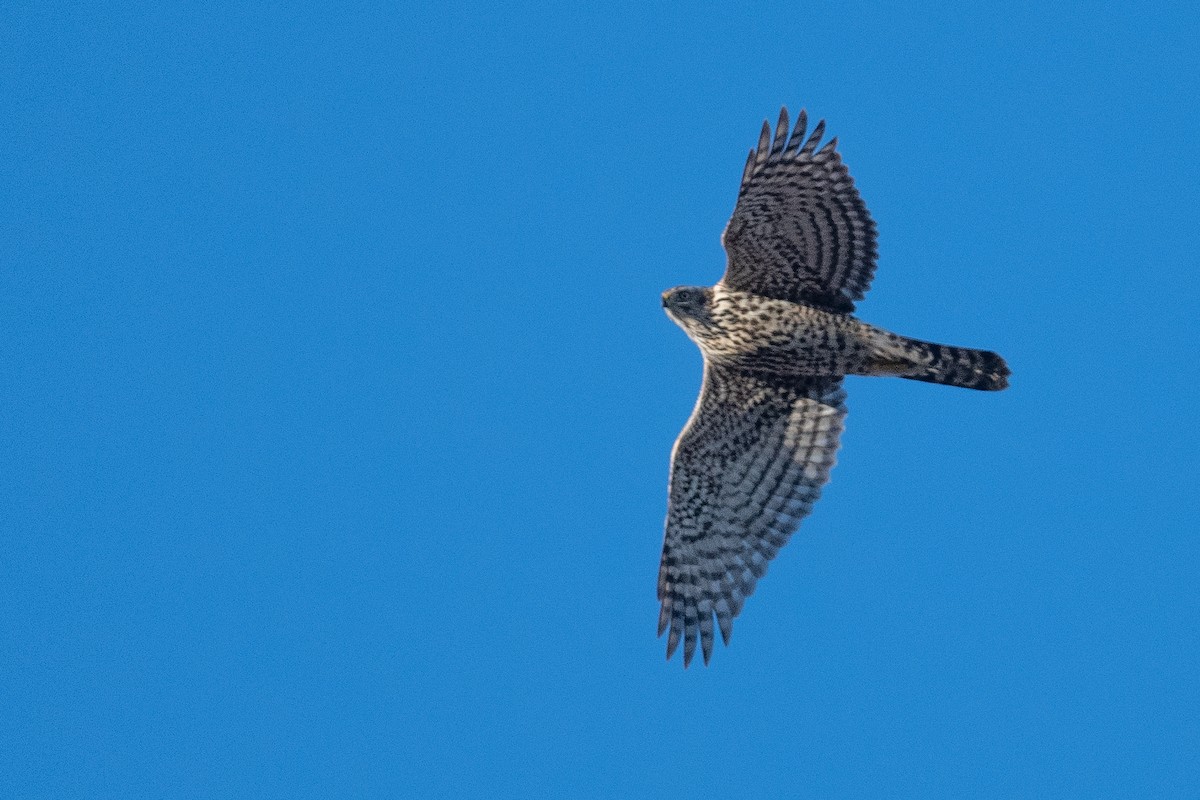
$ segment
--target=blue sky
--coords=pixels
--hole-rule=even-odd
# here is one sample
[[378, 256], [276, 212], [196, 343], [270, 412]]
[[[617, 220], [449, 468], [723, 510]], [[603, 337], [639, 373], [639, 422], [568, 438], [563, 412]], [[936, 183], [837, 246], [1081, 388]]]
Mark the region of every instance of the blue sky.
[[[1, 794], [11, 798], [264, 797], [1193, 797], [1200, 793], [1200, 640], [1195, 333], [1200, 73], [1196, 13], [1183, 4], [951, 4], [882, 10], [880, 4], [360, 5], [116, 4], [103, 10], [43, 2], [7, 7], [0, 37], [0, 375], [0, 531]], [[710, 668], [664, 662], [654, 594], [670, 446], [692, 407], [701, 375], [698, 351], [662, 314], [658, 293], [677, 283], [715, 283], [724, 266], [718, 238], [759, 125], [783, 104], [826, 120], [880, 228], [879, 272], [860, 315], [911, 336], [999, 350], [1015, 371], [1010, 391], [990, 395], [897, 380], [850, 379], [848, 427], [831, 486], [758, 589]]]

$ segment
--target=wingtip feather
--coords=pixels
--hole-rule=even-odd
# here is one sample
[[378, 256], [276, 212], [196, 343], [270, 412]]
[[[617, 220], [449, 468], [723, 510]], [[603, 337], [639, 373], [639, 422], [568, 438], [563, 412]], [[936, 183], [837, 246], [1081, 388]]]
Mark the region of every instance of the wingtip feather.
[[666, 648], [666, 660], [670, 660], [678, 646], [680, 637], [680, 630], [673, 620], [668, 637]]
[[700, 635], [700, 640], [704, 664], [708, 666], [711, 658], [713, 647], [713, 612], [710, 605], [705, 604], [701, 608]]
[[770, 153], [770, 136], [771, 132], [770, 125], [768, 120], [764, 120], [760, 135], [759, 142], [756, 151], [756, 161], [760, 163], [764, 162]]
[[801, 153], [811, 155], [815, 149], [822, 136], [824, 135], [825, 127], [825, 122], [822, 118], [817, 124], [801, 149]]
[[774, 140], [772, 144], [772, 156], [782, 152], [786, 143], [789, 129], [787, 108], [784, 105], [781, 109], [779, 119], [776, 128]]
[[785, 152], [789, 154], [795, 154], [800, 147], [807, 129], [807, 115], [806, 110], [802, 108], [798, 115]]
[[718, 615], [718, 623], [724, 645], [728, 646], [732, 636], [733, 615]]
[[752, 148], [749, 151], [748, 157], [745, 166], [741, 182], [743, 186], [747, 183], [753, 171], [756, 161], [756, 150]]

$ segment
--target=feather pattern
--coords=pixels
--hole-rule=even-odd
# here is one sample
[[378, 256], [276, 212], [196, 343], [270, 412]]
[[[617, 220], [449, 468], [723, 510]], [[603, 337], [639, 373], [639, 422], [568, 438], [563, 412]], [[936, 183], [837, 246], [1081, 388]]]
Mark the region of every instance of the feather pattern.
[[777, 299], [813, 305], [841, 313], [849, 313], [864, 296], [873, 278], [877, 254], [876, 227], [836, 149], [836, 137], [817, 149], [826, 127], [822, 119], [806, 138], [807, 114], [802, 110], [790, 135], [787, 109], [783, 107], [772, 141], [769, 123], [765, 123], [756, 150], [751, 151], [741, 183], [737, 203], [722, 237], [729, 261], [722, 282], [728, 287]]
[[696, 407], [673, 452], [667, 521], [658, 584], [660, 636], [666, 631], [668, 659], [682, 642], [685, 667], [699, 645], [706, 665], [713, 653], [713, 616], [727, 645], [732, 633], [732, 623], [772, 560], [811, 510], [833, 465], [845, 414], [844, 395], [839, 378], [814, 378], [784, 381], [764, 375], [754, 375], [707, 363], [702, 391]]

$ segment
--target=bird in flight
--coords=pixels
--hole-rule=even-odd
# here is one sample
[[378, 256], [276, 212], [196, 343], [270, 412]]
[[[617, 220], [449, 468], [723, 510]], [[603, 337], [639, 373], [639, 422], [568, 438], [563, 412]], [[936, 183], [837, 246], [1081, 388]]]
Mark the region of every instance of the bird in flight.
[[846, 411], [843, 379], [845, 375], [890, 376], [987, 391], [1005, 389], [1010, 372], [1003, 358], [993, 352], [936, 344], [900, 336], [860, 321], [851, 313], [870, 285], [876, 264], [876, 227], [836, 149], [836, 137], [818, 147], [824, 133], [823, 120], [808, 135], [806, 112], [801, 112], [793, 130], [784, 107], [773, 137], [767, 121], [746, 162], [736, 206], [721, 238], [728, 256], [724, 277], [713, 287], [679, 286], [661, 295], [666, 314], [699, 346], [704, 358], [703, 384], [696, 406], [672, 450], [668, 507], [658, 584], [660, 637], [666, 631], [668, 660], [682, 641], [685, 668], [700, 645], [706, 665], [712, 656], [715, 621], [727, 646], [735, 618], [770, 562], [811, 510], [833, 466]]

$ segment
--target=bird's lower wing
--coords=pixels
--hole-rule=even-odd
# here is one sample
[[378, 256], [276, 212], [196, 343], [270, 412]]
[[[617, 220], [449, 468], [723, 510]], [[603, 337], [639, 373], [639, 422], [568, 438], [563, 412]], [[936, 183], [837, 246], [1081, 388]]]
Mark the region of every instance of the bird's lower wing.
[[811, 510], [832, 469], [845, 414], [842, 380], [826, 378], [781, 382], [768, 377], [750, 375], [707, 364], [701, 396], [673, 451], [668, 510], [658, 588], [660, 602], [659, 635], [668, 630], [667, 655], [669, 659], [682, 639], [686, 667], [699, 641], [706, 664], [712, 655], [714, 615], [727, 645], [734, 620], [769, 563]]

